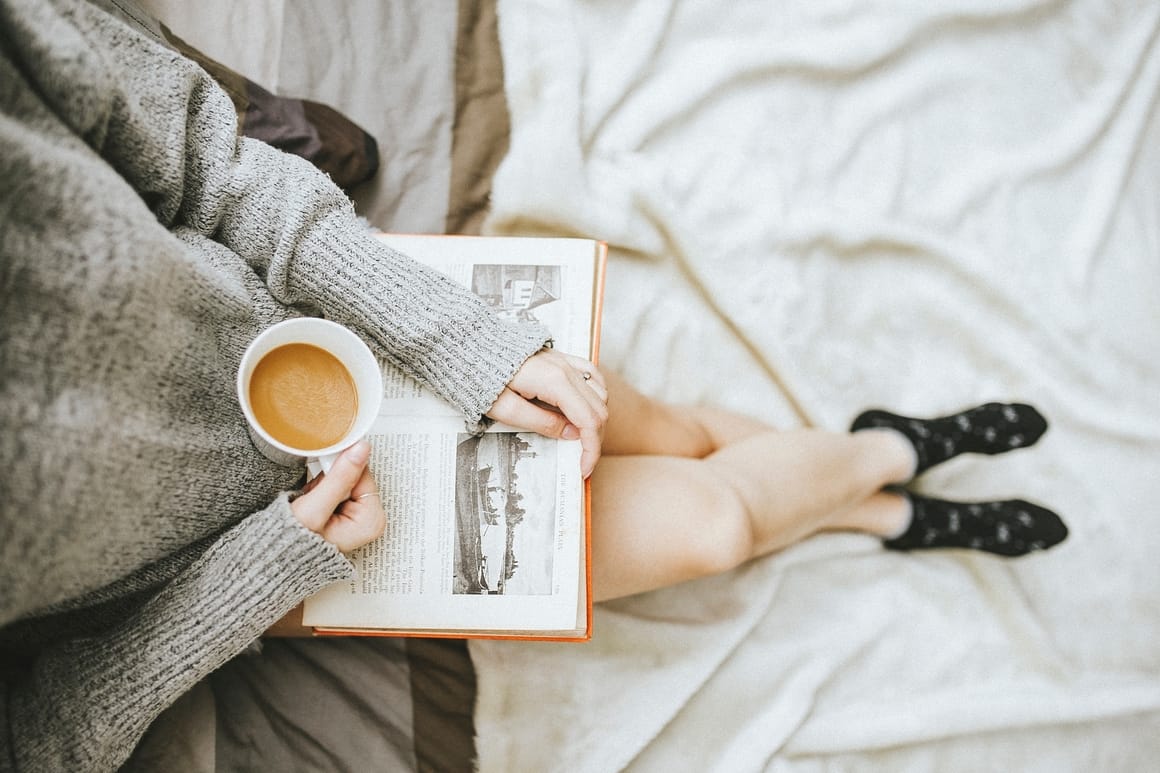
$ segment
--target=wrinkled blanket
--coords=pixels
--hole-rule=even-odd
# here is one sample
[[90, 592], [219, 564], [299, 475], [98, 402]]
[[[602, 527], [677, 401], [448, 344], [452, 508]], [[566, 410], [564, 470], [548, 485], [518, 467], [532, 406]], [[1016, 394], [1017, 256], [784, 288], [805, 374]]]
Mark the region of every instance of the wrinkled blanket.
[[920, 488], [952, 499], [1024, 497], [1056, 508], [1072, 528], [1067, 543], [1017, 562], [955, 551], [900, 556], [857, 534], [822, 536], [726, 575], [600, 606], [589, 645], [472, 642], [479, 683], [476, 723], [481, 770], [1067, 771], [1152, 769], [1160, 751], [1160, 113], [1160, 6], [1149, 0], [946, 0], [735, 2], [500, 0], [500, 33], [512, 122], [510, 151], [495, 176], [489, 232], [578, 234], [610, 241], [603, 361], [658, 398], [725, 405], [784, 426], [807, 424], [841, 431], [867, 405], [932, 416], [995, 398], [1033, 402], [1048, 416], [1052, 428], [1036, 448], [996, 458], [960, 458], [924, 476]]

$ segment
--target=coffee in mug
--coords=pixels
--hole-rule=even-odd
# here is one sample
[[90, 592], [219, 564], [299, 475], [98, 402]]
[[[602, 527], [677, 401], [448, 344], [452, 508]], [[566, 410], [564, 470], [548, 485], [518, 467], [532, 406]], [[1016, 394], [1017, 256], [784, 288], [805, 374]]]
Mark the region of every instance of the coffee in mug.
[[259, 360], [250, 378], [250, 403], [256, 420], [273, 438], [288, 446], [306, 450], [316, 451], [338, 443], [349, 431], [357, 415], [358, 397], [353, 378], [338, 358], [318, 346], [304, 343], [288, 343], [273, 349]]
[[366, 344], [352, 330], [328, 320], [307, 317], [288, 320], [266, 329], [253, 340], [244, 353], [238, 370], [237, 395], [256, 449], [275, 462], [290, 466], [305, 464], [312, 475], [327, 471], [339, 454], [367, 434], [377, 418], [383, 395], [382, 368]]

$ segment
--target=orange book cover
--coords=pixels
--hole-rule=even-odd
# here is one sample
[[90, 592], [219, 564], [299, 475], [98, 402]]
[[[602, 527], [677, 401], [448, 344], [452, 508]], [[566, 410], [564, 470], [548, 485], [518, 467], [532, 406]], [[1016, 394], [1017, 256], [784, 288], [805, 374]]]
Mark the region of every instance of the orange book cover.
[[[304, 602], [301, 630], [326, 635], [586, 641], [592, 636], [591, 508], [590, 483], [580, 478], [578, 441], [557, 441], [501, 427], [479, 439], [462, 433], [462, 417], [385, 364], [387, 392], [380, 421], [372, 431], [372, 470], [379, 479], [389, 523], [384, 537], [352, 554], [356, 579], [329, 587]], [[382, 234], [387, 245], [437, 268], [473, 290], [500, 315], [516, 320], [541, 323], [552, 332], [555, 347], [598, 362], [607, 252], [605, 242], [583, 239]]]

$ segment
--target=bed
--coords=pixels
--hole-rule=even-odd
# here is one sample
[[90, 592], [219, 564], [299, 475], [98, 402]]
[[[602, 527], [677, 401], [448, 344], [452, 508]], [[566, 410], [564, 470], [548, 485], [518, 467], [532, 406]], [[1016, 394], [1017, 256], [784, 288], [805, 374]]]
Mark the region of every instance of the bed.
[[[365, 669], [395, 692], [351, 721], [347, 737], [384, 727], [364, 758], [418, 769], [503, 771], [720, 770], [814, 771], [1153, 770], [1160, 755], [1160, 64], [1160, 5], [1144, 0], [1065, 2], [1061, 0], [790, 0], [786, 2], [497, 0], [493, 3], [345, 3], [322, 10], [302, 0], [271, 0], [228, 10], [220, 0], [192, 6], [160, 0], [143, 4], [189, 42], [275, 92], [326, 101], [377, 137], [383, 168], [353, 195], [370, 224], [387, 230], [597, 237], [610, 243], [602, 361], [657, 398], [726, 406], [780, 425], [843, 429], [870, 404], [931, 416], [990, 399], [1033, 401], [1052, 425], [1037, 449], [998, 458], [962, 458], [925, 475], [921, 489], [952, 499], [1026, 497], [1057, 509], [1072, 531], [1061, 547], [1014, 562], [955, 551], [901, 556], [859, 535], [825, 535], [718, 577], [598, 606], [592, 642], [576, 645], [494, 642], [276, 642], [249, 659], [276, 674], [303, 662], [319, 693]], [[339, 700], [325, 721], [269, 720], [281, 711], [259, 706], [230, 720], [237, 739], [208, 742], [234, 745], [261, 768], [276, 741], [320, 754], [311, 760], [326, 770], [330, 728], [346, 721]], [[186, 703], [213, 706], [206, 692]], [[332, 660], [325, 647], [355, 652]]]

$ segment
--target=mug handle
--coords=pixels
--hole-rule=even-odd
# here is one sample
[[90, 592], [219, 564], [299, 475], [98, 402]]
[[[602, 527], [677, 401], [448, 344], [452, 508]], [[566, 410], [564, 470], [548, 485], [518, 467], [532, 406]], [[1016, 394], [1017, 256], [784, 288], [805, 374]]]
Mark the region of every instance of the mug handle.
[[344, 451], [340, 451], [323, 455], [319, 457], [311, 457], [307, 458], [306, 463], [308, 474], [308, 481], [320, 475], [329, 471], [339, 456]]

